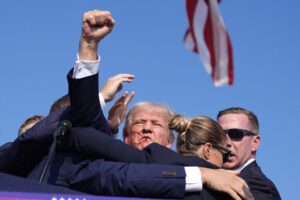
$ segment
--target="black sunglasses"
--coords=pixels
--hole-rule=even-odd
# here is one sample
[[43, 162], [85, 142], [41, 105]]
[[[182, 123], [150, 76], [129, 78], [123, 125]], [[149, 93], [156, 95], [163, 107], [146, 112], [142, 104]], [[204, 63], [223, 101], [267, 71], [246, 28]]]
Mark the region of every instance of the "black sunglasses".
[[213, 147], [219, 150], [222, 155], [223, 159], [223, 163], [227, 162], [228, 161], [230, 156], [232, 156], [232, 152], [228, 149], [217, 145], [212, 145]]
[[[220, 150], [218, 151], [222, 154], [223, 162], [224, 163], [228, 161], [230, 156], [232, 156], [232, 152], [228, 149], [227, 148], [216, 145], [213, 145], [212, 143], [212, 147], [218, 150]], [[206, 143], [203, 142], [199, 142], [194, 145], [202, 145]]]
[[226, 129], [228, 130], [224, 130], [227, 135], [228, 133], [228, 137], [229, 136], [231, 140], [238, 141], [242, 140], [244, 136], [249, 136], [258, 135], [248, 130], [240, 129]]

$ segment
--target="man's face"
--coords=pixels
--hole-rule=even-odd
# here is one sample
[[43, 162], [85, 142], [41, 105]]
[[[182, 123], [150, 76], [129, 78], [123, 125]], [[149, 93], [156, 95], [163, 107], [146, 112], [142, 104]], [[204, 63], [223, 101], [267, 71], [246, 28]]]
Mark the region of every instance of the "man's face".
[[[239, 141], [231, 140], [231, 145], [230, 149], [234, 155], [230, 157], [230, 158], [228, 162], [224, 163], [223, 167], [229, 169], [236, 168], [240, 166], [246, 162], [255, 155], [255, 152], [259, 146], [260, 140], [259, 135], [254, 135], [256, 136], [245, 136], [240, 140]], [[224, 130], [236, 128], [237, 129], [242, 129], [252, 131], [250, 122], [249, 121], [247, 116], [243, 114], [226, 114], [219, 117], [218, 122], [222, 127]], [[227, 136], [229, 139], [228, 135]]]
[[139, 149], [143, 149], [148, 145], [155, 142], [164, 146], [171, 148], [172, 144], [169, 139], [169, 131], [168, 126], [169, 120], [168, 116], [164, 113], [154, 108], [153, 109], [145, 108], [140, 108], [132, 114], [132, 123], [127, 130], [128, 132], [125, 138], [125, 143], [133, 146]]

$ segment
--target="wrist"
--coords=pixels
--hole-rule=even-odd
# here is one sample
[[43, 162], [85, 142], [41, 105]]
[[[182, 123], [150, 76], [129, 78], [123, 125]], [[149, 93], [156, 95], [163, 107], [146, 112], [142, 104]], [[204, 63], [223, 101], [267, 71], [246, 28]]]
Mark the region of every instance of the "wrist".
[[119, 130], [119, 126], [117, 125], [113, 125], [113, 122], [110, 120], [108, 120], [108, 122], [113, 133], [113, 134], [117, 134]]
[[96, 60], [98, 59], [98, 55], [97, 51], [98, 47], [98, 41], [97, 41], [90, 39], [84, 38], [83, 35], [80, 39], [79, 51], [78, 55], [80, 60], [84, 60], [91, 61]]
[[200, 173], [201, 171], [202, 179], [202, 184], [205, 185], [206, 185], [207, 181], [207, 173], [208, 169], [207, 168], [199, 167]]
[[108, 96], [105, 92], [102, 91], [104, 90], [100, 90], [99, 92], [99, 96], [101, 94], [104, 102], [106, 103], [110, 102], [110, 98]]

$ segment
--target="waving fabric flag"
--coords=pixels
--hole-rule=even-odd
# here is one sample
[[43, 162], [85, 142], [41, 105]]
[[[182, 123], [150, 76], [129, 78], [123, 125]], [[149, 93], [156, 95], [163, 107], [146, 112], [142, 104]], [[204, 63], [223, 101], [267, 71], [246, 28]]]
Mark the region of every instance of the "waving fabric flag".
[[184, 41], [186, 48], [198, 54], [200, 57], [207, 72], [211, 74], [213, 80], [214, 86], [220, 86], [225, 84], [232, 85], [233, 83], [233, 59], [231, 43], [218, 7], [218, 0], [186, 0], [186, 5], [189, 27], [184, 37]]

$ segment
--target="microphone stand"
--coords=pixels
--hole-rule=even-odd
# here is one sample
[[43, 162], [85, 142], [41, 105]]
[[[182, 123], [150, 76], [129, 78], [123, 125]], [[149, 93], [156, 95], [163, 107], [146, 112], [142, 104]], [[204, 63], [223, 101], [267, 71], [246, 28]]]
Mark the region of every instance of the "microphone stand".
[[52, 161], [55, 154], [56, 147], [58, 143], [59, 142], [60, 142], [65, 133], [69, 130], [72, 126], [71, 122], [67, 120], [62, 120], [59, 125], [58, 127], [55, 131], [53, 135], [53, 140], [48, 153], [48, 157], [44, 167], [39, 177], [39, 183], [43, 183], [42, 182], [50, 164]]

